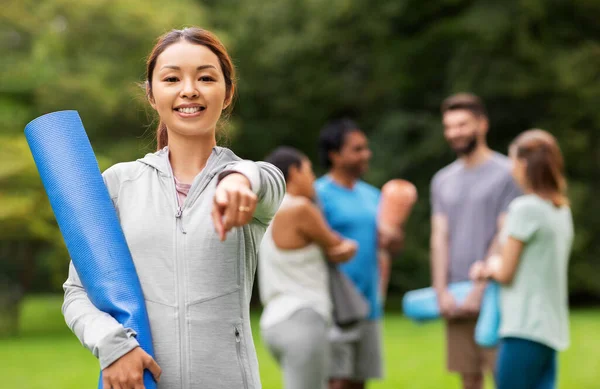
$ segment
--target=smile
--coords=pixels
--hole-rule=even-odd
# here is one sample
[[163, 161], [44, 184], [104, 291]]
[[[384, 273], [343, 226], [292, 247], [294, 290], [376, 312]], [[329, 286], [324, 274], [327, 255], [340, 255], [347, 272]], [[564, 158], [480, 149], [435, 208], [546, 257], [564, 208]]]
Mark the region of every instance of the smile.
[[203, 111], [207, 108], [200, 106], [195, 106], [193, 107], [185, 107], [175, 108], [175, 110], [181, 113], [188, 114], [192, 114]]
[[174, 111], [177, 112], [177, 115], [182, 118], [194, 118], [199, 116], [207, 109], [205, 108], [207, 107], [195, 104], [193, 105], [189, 105], [181, 106], [174, 108]]

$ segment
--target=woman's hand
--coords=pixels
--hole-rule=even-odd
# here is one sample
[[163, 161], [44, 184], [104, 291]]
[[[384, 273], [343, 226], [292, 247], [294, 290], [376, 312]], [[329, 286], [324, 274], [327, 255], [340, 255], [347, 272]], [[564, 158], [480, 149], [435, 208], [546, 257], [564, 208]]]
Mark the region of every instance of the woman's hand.
[[502, 264], [502, 257], [499, 255], [492, 255], [485, 261], [478, 261], [473, 264], [470, 269], [469, 274], [469, 278], [475, 281], [483, 281], [492, 278], [496, 278], [496, 274], [500, 272]]
[[488, 272], [486, 264], [484, 261], [477, 261], [470, 267], [469, 274], [469, 278], [474, 281], [481, 281], [486, 279], [487, 277]]
[[237, 173], [232, 173], [223, 178], [217, 186], [215, 194], [212, 215], [214, 225], [221, 241], [225, 240], [227, 234], [232, 228], [242, 226], [248, 224], [252, 219], [257, 203], [257, 196], [252, 192], [249, 181], [244, 175]]
[[136, 347], [113, 363], [102, 371], [103, 389], [144, 389], [143, 376], [145, 369], [148, 369], [153, 375], [156, 382], [158, 382], [162, 371], [154, 359], [140, 347]]
[[357, 251], [358, 247], [357, 242], [349, 239], [344, 239], [337, 245], [327, 250], [326, 253], [327, 258], [332, 262], [337, 263], [345, 262], [354, 257]]

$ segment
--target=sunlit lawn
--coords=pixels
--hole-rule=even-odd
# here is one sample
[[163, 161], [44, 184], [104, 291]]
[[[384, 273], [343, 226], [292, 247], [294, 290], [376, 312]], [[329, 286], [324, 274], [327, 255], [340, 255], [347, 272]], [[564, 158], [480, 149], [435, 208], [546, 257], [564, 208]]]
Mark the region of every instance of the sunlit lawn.
[[[21, 336], [13, 339], [0, 339], [0, 387], [26, 389], [81, 389], [96, 387], [98, 374], [97, 361], [67, 329], [60, 312], [61, 296], [56, 296], [29, 297], [23, 307], [21, 325]], [[400, 388], [421, 389], [459, 388], [458, 380], [445, 372], [443, 333], [440, 323], [417, 326], [395, 312], [387, 314], [385, 324], [386, 379], [368, 386], [373, 389], [396, 389]], [[560, 389], [593, 389], [600, 388], [600, 310], [575, 311], [572, 315], [572, 347], [560, 356]], [[281, 388], [279, 370], [260, 342], [260, 337], [254, 324], [255, 338], [260, 364], [263, 389]], [[258, 316], [254, 315], [255, 324]]]

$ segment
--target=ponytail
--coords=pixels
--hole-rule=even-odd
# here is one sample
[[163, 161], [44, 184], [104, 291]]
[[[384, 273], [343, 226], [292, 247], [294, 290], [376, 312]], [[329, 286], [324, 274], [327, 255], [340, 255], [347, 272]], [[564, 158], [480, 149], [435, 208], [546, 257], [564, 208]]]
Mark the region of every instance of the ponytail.
[[533, 189], [553, 193], [552, 200], [555, 205], [563, 205], [569, 202], [565, 196], [566, 190], [566, 181], [562, 172], [562, 160], [560, 163], [546, 144], [541, 144], [537, 147], [529, 148], [522, 148], [520, 154], [527, 162], [526, 174], [529, 182]]
[[168, 145], [168, 134], [166, 125], [161, 121], [159, 121], [156, 134], [157, 144], [157, 150], [161, 150], [162, 149]]
[[542, 192], [550, 195], [553, 202], [556, 206], [565, 205], [569, 203], [566, 193], [567, 187], [567, 182], [564, 173], [564, 161], [560, 149], [556, 140], [551, 134], [545, 131], [537, 129], [533, 129], [524, 132], [516, 138], [511, 147], [516, 147], [516, 154], [517, 158], [525, 160], [527, 164], [526, 171], [526, 175], [528, 183], [534, 192]]

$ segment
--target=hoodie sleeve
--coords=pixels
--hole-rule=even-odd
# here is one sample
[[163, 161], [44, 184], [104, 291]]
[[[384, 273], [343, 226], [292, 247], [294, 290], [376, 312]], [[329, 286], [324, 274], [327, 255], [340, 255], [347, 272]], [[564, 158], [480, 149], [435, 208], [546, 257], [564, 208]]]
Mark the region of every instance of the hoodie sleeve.
[[218, 182], [228, 175], [234, 173], [238, 173], [244, 175], [250, 182], [252, 191], [258, 196], [258, 204], [253, 217], [262, 224], [269, 224], [279, 207], [285, 194], [286, 188], [285, 180], [281, 171], [272, 164], [264, 162], [256, 162], [245, 160], [231, 165], [218, 175]]
[[[90, 300], [83, 286], [72, 262], [70, 262], [68, 278], [63, 285], [64, 293], [64, 299], [62, 310], [66, 323], [82, 344], [92, 352], [95, 357], [99, 359], [101, 369], [105, 368], [139, 345], [135, 337], [136, 333], [132, 329], [126, 328], [110, 315], [98, 309]], [[118, 190], [116, 169], [112, 168], [102, 174], [114, 204]]]
[[63, 287], [65, 292], [62, 310], [66, 323], [82, 344], [92, 352], [95, 357], [99, 359], [101, 369], [106, 368], [118, 359], [139, 345], [135, 337], [136, 333], [131, 329], [125, 328], [110, 315], [97, 309], [89, 299], [86, 292], [81, 283], [74, 266], [71, 261], [69, 268], [69, 276]]

